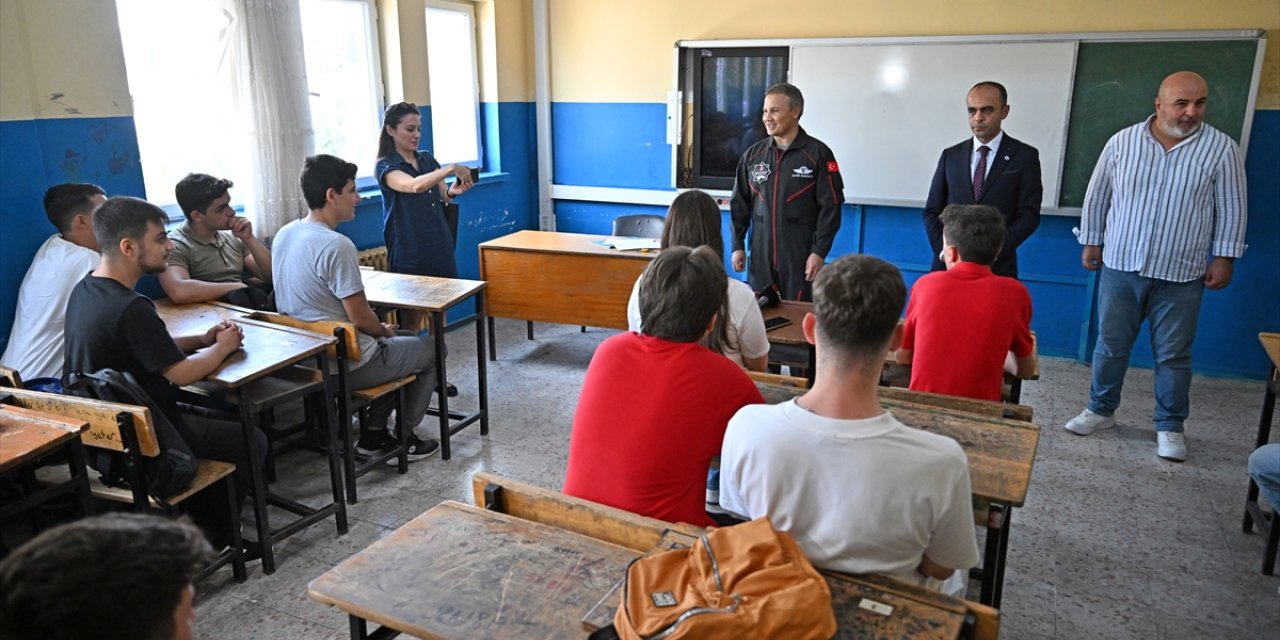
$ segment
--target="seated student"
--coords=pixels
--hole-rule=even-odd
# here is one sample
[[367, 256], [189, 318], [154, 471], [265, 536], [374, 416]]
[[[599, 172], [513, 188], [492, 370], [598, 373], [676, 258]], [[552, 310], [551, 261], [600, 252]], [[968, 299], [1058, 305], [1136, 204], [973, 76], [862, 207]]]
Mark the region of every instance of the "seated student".
[[[186, 218], [186, 223], [169, 234], [174, 247], [168, 258], [168, 268], [161, 273], [159, 281], [166, 294], [173, 302], [182, 304], [220, 300], [256, 309], [269, 308], [269, 296], [272, 279], [271, 251], [253, 235], [251, 223], [247, 218], [236, 215], [230, 204], [229, 188], [234, 185], [231, 181], [193, 172], [178, 182], [175, 189], [176, 199]], [[256, 278], [246, 282], [241, 279], [246, 269]]]
[[193, 578], [213, 553], [197, 529], [187, 523], [144, 514], [114, 513], [82, 519], [50, 529], [29, 541], [0, 562], [0, 637], [57, 640], [85, 638], [100, 640], [191, 640], [195, 624]]
[[[311, 211], [306, 217], [288, 224], [275, 236], [273, 262], [277, 285], [275, 293], [278, 311], [305, 321], [349, 321], [357, 328], [362, 360], [351, 365], [352, 388], [368, 388], [415, 373], [416, 379], [405, 388], [406, 402], [404, 422], [411, 430], [423, 420], [436, 385], [435, 354], [432, 338], [398, 331], [396, 325], [381, 322], [367, 301], [359, 269], [357, 249], [350, 239], [335, 230], [340, 223], [353, 219], [360, 197], [355, 188], [356, 165], [323, 153], [306, 159], [300, 178], [302, 192]], [[361, 434], [357, 450], [369, 456], [398, 443], [387, 431], [388, 417], [394, 403], [391, 395], [371, 407], [365, 432]], [[409, 433], [409, 460], [418, 460], [437, 454], [438, 442]]]
[[[64, 378], [73, 373], [92, 373], [107, 368], [130, 373], [182, 435], [196, 457], [234, 463], [238, 503], [241, 507], [251, 485], [249, 452], [245, 451], [242, 424], [178, 411], [179, 388], [204, 379], [241, 347], [242, 330], [228, 319], [200, 335], [171, 337], [150, 299], [132, 290], [143, 274], [163, 272], [171, 244], [165, 232], [166, 214], [157, 206], [133, 197], [114, 197], [107, 200], [93, 216], [94, 233], [103, 255], [97, 268], [82, 279], [72, 291], [67, 308]], [[192, 517], [208, 531], [215, 542], [228, 542], [227, 497], [218, 493], [224, 484], [218, 483], [188, 500]], [[265, 457], [265, 435], [255, 430], [253, 454], [261, 462]]]
[[1004, 371], [1026, 379], [1037, 369], [1030, 327], [1033, 306], [1025, 285], [1013, 278], [993, 275], [991, 268], [1003, 245], [1005, 230], [1003, 217], [996, 208], [984, 205], [952, 205], [948, 205], [941, 215], [944, 247], [940, 256], [947, 270], [923, 275], [913, 286], [906, 314], [902, 347], [897, 353], [897, 362], [912, 365], [909, 387], [914, 390], [997, 401], [1001, 400]]
[[640, 309], [645, 321], [642, 333], [627, 332], [609, 338], [599, 346], [587, 370], [574, 419], [564, 493], [655, 518], [703, 526], [715, 524], [704, 511], [706, 481], [712, 457], [717, 456], [727, 420], [743, 405], [764, 402], [761, 394], [739, 366], [699, 344], [712, 329], [726, 294], [723, 259], [709, 247], [692, 248], [676, 246], [664, 250], [645, 270], [640, 285]]
[[59, 232], [48, 238], [36, 253], [19, 289], [15, 316], [8, 343], [0, 359], [0, 363], [17, 370], [29, 385], [43, 378], [56, 378], [61, 375], [64, 353], [64, 329], [67, 301], [73, 288], [99, 262], [98, 245], [93, 233], [92, 221], [94, 212], [106, 199], [104, 191], [94, 184], [61, 184], [50, 188], [44, 195], [44, 206], [47, 217]]
[[[718, 311], [716, 325], [703, 343], [710, 349], [753, 371], [765, 371], [770, 347], [756, 296], [746, 282], [727, 276], [727, 294], [725, 302]], [[705, 245], [711, 247], [723, 259], [723, 239], [721, 233], [721, 213], [714, 200], [702, 191], [690, 190], [677, 196], [668, 210], [660, 248], [665, 249], [674, 246], [698, 247]], [[637, 280], [628, 303], [629, 330], [640, 332], [643, 325], [639, 302], [640, 279]]]
[[897, 268], [877, 258], [850, 254], [823, 268], [813, 284], [814, 310], [801, 322], [805, 338], [817, 348], [815, 385], [805, 395], [783, 404], [745, 407], [730, 420], [721, 453], [720, 504], [726, 511], [748, 520], [768, 515], [777, 529], [790, 532], [816, 567], [852, 573], [877, 573], [938, 590], [947, 579], [949, 594], [963, 591], [965, 571], [977, 563], [978, 555], [971, 506], [969, 470], [965, 453], [953, 439], [905, 426], [879, 405], [876, 391], [886, 353], [897, 345], [902, 335], [897, 323], [904, 304], [905, 286]]

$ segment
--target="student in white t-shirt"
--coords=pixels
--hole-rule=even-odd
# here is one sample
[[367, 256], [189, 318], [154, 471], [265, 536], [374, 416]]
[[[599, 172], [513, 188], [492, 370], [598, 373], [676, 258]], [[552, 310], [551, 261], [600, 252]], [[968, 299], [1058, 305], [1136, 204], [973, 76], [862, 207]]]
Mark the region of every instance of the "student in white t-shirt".
[[93, 213], [106, 199], [105, 193], [99, 186], [85, 183], [69, 183], [53, 186], [44, 194], [45, 213], [58, 232], [48, 238], [38, 250], [21, 284], [12, 329], [0, 363], [17, 370], [24, 380], [30, 382], [43, 378], [61, 377], [64, 358], [64, 328], [66, 307], [72, 289], [89, 272], [97, 267], [100, 257], [92, 226]]
[[[754, 294], [747, 283], [727, 276], [727, 299], [717, 316], [715, 327], [704, 341], [705, 346], [724, 355], [749, 370], [765, 372], [769, 350], [769, 346], [762, 316]], [[721, 212], [713, 199], [703, 191], [689, 190], [676, 197], [668, 211], [660, 245], [662, 249], [673, 246], [696, 248], [703, 245], [710, 246], [723, 261], [724, 255], [721, 228]], [[641, 332], [642, 324], [638, 294], [641, 281], [637, 279], [628, 303], [628, 321], [630, 331]]]
[[966, 571], [979, 560], [972, 518], [969, 470], [964, 452], [954, 440], [903, 425], [879, 405], [876, 390], [886, 353], [902, 341], [898, 324], [907, 291], [898, 269], [880, 259], [850, 254], [823, 268], [814, 282], [814, 309], [802, 322], [805, 337], [816, 346], [816, 377], [813, 389], [797, 399], [778, 405], [750, 405], [740, 410], [728, 425], [721, 452], [720, 507], [747, 520], [767, 515], [778, 529], [790, 532], [815, 566], [850, 573], [875, 573], [954, 594], [963, 593]]

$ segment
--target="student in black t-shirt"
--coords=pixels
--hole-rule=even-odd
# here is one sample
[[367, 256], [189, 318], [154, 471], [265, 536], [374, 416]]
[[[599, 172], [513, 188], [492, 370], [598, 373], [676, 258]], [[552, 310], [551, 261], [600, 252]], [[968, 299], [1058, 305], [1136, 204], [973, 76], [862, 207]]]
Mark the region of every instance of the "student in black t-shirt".
[[[109, 368], [130, 373], [172, 422], [191, 440], [187, 443], [197, 457], [236, 463], [237, 499], [241, 505], [250, 485], [249, 464], [240, 424], [177, 411], [177, 388], [203, 379], [240, 348], [243, 331], [228, 319], [199, 335], [171, 337], [150, 299], [132, 290], [143, 274], [164, 272], [172, 245], [165, 232], [166, 215], [160, 208], [137, 198], [117, 197], [108, 199], [94, 216], [93, 227], [102, 255], [100, 265], [73, 288], [67, 307], [64, 376], [73, 372], [90, 373]], [[216, 541], [227, 532], [225, 495], [219, 499], [214, 491], [205, 491], [190, 508], [194, 517]], [[265, 454], [265, 435], [254, 430], [254, 454], [260, 461]]]

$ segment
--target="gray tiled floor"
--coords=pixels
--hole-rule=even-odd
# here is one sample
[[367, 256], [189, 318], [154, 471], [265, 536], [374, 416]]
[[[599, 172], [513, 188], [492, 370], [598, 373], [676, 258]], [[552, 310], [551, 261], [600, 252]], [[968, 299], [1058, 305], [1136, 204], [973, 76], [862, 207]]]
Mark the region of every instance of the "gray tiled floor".
[[[1192, 418], [1188, 424], [1189, 460], [1179, 465], [1156, 458], [1151, 418], [1151, 371], [1131, 370], [1117, 429], [1081, 438], [1061, 430], [1060, 425], [1080, 410], [1088, 391], [1088, 367], [1067, 360], [1042, 360], [1043, 380], [1025, 385], [1024, 395], [1043, 430], [1026, 508], [1015, 510], [1003, 607], [1003, 638], [1146, 638], [1280, 638], [1280, 578], [1259, 575], [1262, 539], [1240, 532], [1246, 458], [1251, 451], [1263, 389], [1261, 382], [1199, 377], [1194, 383]], [[561, 486], [573, 409], [585, 368], [596, 345], [612, 332], [556, 325], [537, 325], [537, 341], [524, 340], [524, 323], [499, 321], [498, 361], [489, 364], [492, 434], [482, 439], [474, 427], [453, 439], [453, 459], [416, 462], [405, 476], [378, 470], [360, 480], [360, 503], [350, 506], [351, 532], [338, 538], [332, 526], [318, 525], [279, 545], [277, 573], [265, 577], [256, 566], [245, 584], [236, 586], [227, 570], [199, 585], [198, 628], [203, 638], [348, 638], [346, 616], [305, 597], [306, 584], [335, 564], [445, 498], [470, 502], [470, 474], [484, 469], [546, 487]], [[283, 461], [278, 488], [285, 495], [320, 496], [327, 486], [320, 458], [296, 453]], [[462, 390], [459, 406], [474, 406], [474, 336], [468, 329], [449, 336], [451, 377]]]

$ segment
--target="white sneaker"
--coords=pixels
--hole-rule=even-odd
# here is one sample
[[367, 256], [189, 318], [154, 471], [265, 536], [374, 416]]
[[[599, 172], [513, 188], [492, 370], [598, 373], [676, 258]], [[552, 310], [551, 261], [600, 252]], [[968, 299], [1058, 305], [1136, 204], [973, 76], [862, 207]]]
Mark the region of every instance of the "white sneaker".
[[1085, 408], [1079, 415], [1067, 422], [1064, 426], [1065, 429], [1078, 435], [1089, 435], [1099, 429], [1111, 428], [1115, 426], [1115, 419], [1111, 416], [1103, 416], [1095, 413]]
[[1174, 461], [1184, 461], [1187, 456], [1187, 448], [1185, 438], [1183, 432], [1159, 431], [1157, 435], [1158, 448], [1157, 453], [1159, 457]]

